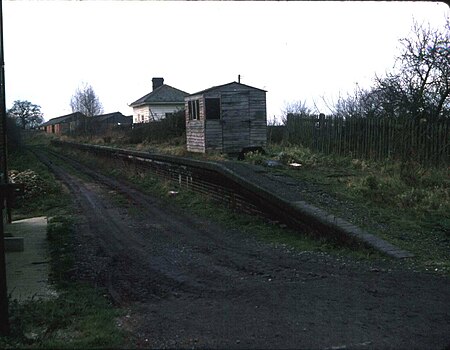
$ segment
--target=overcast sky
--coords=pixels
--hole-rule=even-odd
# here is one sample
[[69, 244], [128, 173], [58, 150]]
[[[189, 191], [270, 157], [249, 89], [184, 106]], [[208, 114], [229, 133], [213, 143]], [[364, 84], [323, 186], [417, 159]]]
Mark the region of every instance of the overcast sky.
[[267, 111], [269, 120], [279, 116], [287, 103], [300, 100], [311, 106], [316, 102], [321, 112], [327, 112], [322, 100], [335, 101], [339, 95], [354, 90], [356, 82], [363, 87], [370, 86], [375, 73], [380, 74], [391, 69], [400, 46], [398, 39], [408, 35], [414, 19], [419, 22], [429, 22], [434, 27], [443, 26], [450, 9], [442, 2], [319, 2], [314, 1], [270, 2], [218, 2], [113, 1], [3, 1], [6, 96], [7, 109], [11, 107], [14, 100], [26, 100], [41, 106], [45, 120], [70, 113], [70, 97], [83, 82], [92, 85], [104, 107], [106, 113], [118, 111], [131, 116], [130, 103], [150, 92], [152, 77], [163, 77], [167, 84], [190, 93], [237, 80], [240, 73], [242, 83], [267, 90]]

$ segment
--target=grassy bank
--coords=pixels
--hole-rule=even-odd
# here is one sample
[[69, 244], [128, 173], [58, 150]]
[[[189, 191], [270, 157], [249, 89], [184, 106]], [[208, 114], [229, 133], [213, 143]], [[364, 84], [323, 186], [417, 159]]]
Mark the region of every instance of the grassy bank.
[[[144, 192], [157, 197], [169, 205], [173, 205], [186, 211], [195, 216], [208, 219], [218, 223], [225, 227], [243, 232], [250, 236], [254, 236], [277, 245], [281, 245], [302, 251], [318, 251], [341, 255], [350, 255], [357, 258], [382, 257], [379, 253], [371, 249], [361, 247], [357, 250], [344, 246], [339, 242], [330, 238], [323, 237], [320, 239], [313, 237], [289, 229], [284, 225], [257, 217], [234, 211], [226, 206], [215, 201], [207, 196], [189, 190], [185, 188], [181, 188], [175, 183], [164, 180], [151, 173], [137, 170], [130, 166], [117, 165], [108, 160], [96, 157], [90, 154], [75, 150], [55, 149], [59, 152], [63, 152], [71, 158], [76, 159], [97, 170], [102, 172], [106, 175], [126, 180]], [[127, 201], [122, 195], [114, 193], [113, 198], [116, 203], [126, 205]], [[77, 169], [72, 169], [71, 172], [77, 172]], [[176, 195], [171, 194], [174, 190]]]
[[[339, 203], [323, 201], [320, 196], [305, 193], [303, 199], [351, 222], [381, 237], [398, 246], [416, 255], [407, 262], [414, 266], [435, 272], [450, 273], [450, 220], [448, 214], [450, 210], [450, 176], [448, 168], [426, 168], [414, 163], [405, 163], [389, 160], [378, 162], [367, 161], [348, 157], [325, 156], [302, 147], [273, 144], [266, 147], [266, 154], [248, 154], [245, 161], [265, 166], [267, 171], [281, 174], [318, 187], [326, 194], [336, 199]], [[186, 151], [185, 146], [179, 139], [166, 141], [162, 143], [150, 142], [128, 145], [119, 140], [111, 139], [109, 145], [120, 147], [208, 160], [230, 160], [225, 154], [193, 154]], [[180, 205], [193, 210], [197, 207], [193, 196], [189, 194], [186, 203], [182, 204], [183, 192], [179, 194]], [[296, 246], [295, 238], [275, 238], [281, 242]], [[147, 181], [148, 177], [144, 180], [138, 176], [127, 174], [129, 179], [139, 185], [140, 181]], [[199, 204], [207, 216], [209, 203], [202, 199]], [[270, 226], [264, 236], [270, 239], [279, 235], [272, 233]], [[279, 162], [279, 167], [266, 166], [269, 159]], [[229, 219], [223, 219], [231, 223], [239, 221], [233, 212]], [[313, 249], [325, 249], [330, 243], [321, 243]], [[103, 139], [94, 139], [89, 141], [102, 145]], [[298, 163], [298, 167], [290, 167], [291, 163]], [[244, 218], [244, 226], [253, 226], [245, 224], [248, 219]]]
[[13, 210], [13, 220], [17, 220], [29, 217], [40, 216], [51, 216], [60, 215], [67, 212], [70, 205], [70, 195], [61, 185], [48, 170], [46, 166], [37, 160], [35, 156], [29, 151], [22, 149], [11, 154], [9, 158], [9, 175], [10, 181], [24, 184], [25, 188], [25, 193], [17, 198]]
[[22, 149], [11, 156], [9, 164], [17, 173], [16, 180], [26, 182], [25, 195], [18, 199], [13, 214], [13, 220], [44, 215], [54, 217], [49, 222], [47, 230], [51, 261], [51, 272], [50, 279], [58, 295], [48, 300], [31, 299], [20, 303], [16, 300], [9, 299], [11, 335], [0, 337], [0, 348], [105, 348], [120, 347], [124, 340], [123, 334], [116, 328], [115, 319], [122, 313], [111, 305], [103, 291], [71, 279], [70, 272], [74, 263], [71, 251], [72, 237], [75, 233], [73, 223], [71, 198], [45, 166], [36, 159], [33, 154]]
[[[448, 214], [450, 210], [450, 176], [448, 168], [425, 168], [416, 163], [387, 160], [378, 162], [355, 159], [350, 156], [345, 157], [327, 156], [312, 152], [306, 148], [295, 146], [269, 145], [266, 149], [266, 154], [248, 154], [245, 161], [255, 164], [266, 165], [268, 160], [274, 160], [280, 162], [281, 167], [267, 167], [268, 171], [283, 174], [318, 187], [341, 203], [341, 205], [333, 205], [314, 195], [305, 194], [303, 199], [351, 222], [367, 230], [412, 253], [417, 256], [409, 262], [423, 269], [450, 274], [450, 219]], [[163, 143], [147, 142], [129, 145], [111, 140], [111, 144], [118, 147], [219, 161], [228, 159], [225, 155], [217, 154], [206, 155], [190, 154], [185, 149], [185, 145], [178, 140], [169, 140]], [[187, 206], [196, 207], [190, 200]], [[293, 162], [301, 166], [290, 167]], [[97, 143], [101, 144], [102, 140], [98, 138]], [[139, 178], [132, 181], [139, 182]]]
[[[314, 184], [344, 204], [339, 206], [331, 206], [316, 196], [305, 195], [304, 199], [337, 215], [343, 217], [402, 248], [412, 252], [417, 256], [413, 261], [426, 269], [450, 273], [450, 181], [449, 168], [425, 168], [413, 162], [404, 163], [390, 160], [379, 162], [373, 162], [346, 157], [324, 156], [301, 147], [286, 147], [276, 146], [267, 148], [267, 154], [248, 154], [246, 161], [263, 165], [270, 159], [278, 161], [282, 166], [271, 170], [302, 181]], [[299, 164], [295, 168], [288, 165], [293, 163]]]

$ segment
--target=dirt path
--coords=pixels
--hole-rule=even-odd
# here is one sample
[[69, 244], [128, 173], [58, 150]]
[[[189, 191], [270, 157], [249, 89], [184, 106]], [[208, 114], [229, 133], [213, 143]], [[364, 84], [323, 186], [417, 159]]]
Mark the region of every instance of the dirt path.
[[[224, 229], [208, 221], [190, 217], [176, 208], [166, 205], [123, 184], [77, 165], [78, 170], [90, 176], [90, 180], [77, 178], [53, 163], [49, 165], [72, 192], [76, 201], [80, 220], [75, 242], [76, 258], [75, 277], [107, 288], [113, 300], [129, 313], [119, 321], [119, 326], [131, 331], [128, 347], [156, 348], [282, 348], [333, 349], [443, 349], [450, 344], [450, 282], [447, 278], [383, 264], [357, 262], [350, 259], [340, 259], [319, 253], [299, 252], [266, 244], [236, 231]], [[123, 193], [127, 200], [125, 204], [113, 199], [115, 193]]]

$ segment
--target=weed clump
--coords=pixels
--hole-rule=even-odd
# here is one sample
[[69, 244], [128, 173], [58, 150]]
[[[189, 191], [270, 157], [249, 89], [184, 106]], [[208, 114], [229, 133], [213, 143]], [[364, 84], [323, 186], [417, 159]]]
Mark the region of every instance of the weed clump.
[[276, 156], [281, 163], [288, 165], [292, 163], [297, 163], [302, 165], [302, 167], [312, 168], [316, 167], [319, 162], [320, 156], [316, 153], [311, 152], [308, 148], [300, 147], [293, 147], [287, 148]]
[[48, 192], [49, 187], [46, 182], [41, 176], [31, 169], [28, 169], [23, 171], [14, 170], [10, 170], [8, 174], [11, 183], [22, 184], [24, 185], [24, 194], [19, 198], [26, 200], [30, 200], [35, 198], [40, 195], [44, 195]]
[[263, 165], [266, 159], [266, 157], [262, 152], [258, 151], [253, 151], [245, 153], [245, 160], [251, 163], [252, 164], [259, 165]]

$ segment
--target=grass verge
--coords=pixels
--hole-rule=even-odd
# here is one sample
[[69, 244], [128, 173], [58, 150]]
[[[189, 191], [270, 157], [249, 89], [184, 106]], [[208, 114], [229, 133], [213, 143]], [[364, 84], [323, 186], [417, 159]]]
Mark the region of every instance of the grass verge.
[[[50, 279], [57, 291], [57, 296], [51, 299], [45, 300], [31, 299], [24, 302], [19, 302], [10, 298], [9, 305], [11, 332], [8, 336], [0, 336], [0, 348], [56, 348], [60, 349], [75, 348], [120, 348], [124, 341], [124, 335], [116, 326], [116, 319], [122, 312], [112, 306], [104, 291], [83, 283], [72, 280], [70, 272], [74, 263], [71, 251], [71, 238], [74, 234], [74, 219], [68, 214], [72, 208], [69, 194], [62, 191], [61, 186], [47, 169], [30, 152], [25, 151], [14, 154], [10, 162], [11, 166], [21, 172], [31, 169], [39, 179], [39, 195], [33, 189], [17, 202], [18, 207], [13, 212], [15, 219], [40, 215], [50, 215], [54, 217], [48, 222], [47, 233], [50, 248], [51, 266], [51, 272]], [[46, 193], [41, 193], [44, 187]]]
[[[268, 171], [281, 174], [318, 187], [337, 201], [326, 202], [317, 193], [305, 194], [303, 199], [327, 211], [345, 219], [362, 228], [385, 239], [395, 245], [414, 254], [415, 258], [409, 259], [407, 263], [413, 267], [446, 274], [450, 273], [450, 222], [447, 215], [450, 210], [450, 182], [449, 169], [424, 168], [415, 163], [405, 163], [389, 160], [378, 162], [355, 159], [351, 157], [325, 156], [302, 147], [273, 145], [266, 148], [266, 154], [248, 154], [245, 161], [255, 164], [266, 165], [268, 160], [277, 160], [282, 166], [278, 168], [267, 167]], [[331, 251], [337, 251], [332, 242], [320, 242], [318, 250], [327, 249], [323, 247], [332, 246]], [[266, 235], [266, 239], [285, 240], [273, 232]], [[178, 146], [177, 150], [169, 149], [169, 154], [191, 156], [180, 151]], [[161, 153], [167, 153], [167, 144], [158, 149], [158, 145], [151, 145]], [[190, 193], [188, 203], [189, 210], [194, 210], [193, 197]], [[191, 155], [196, 158], [209, 159], [207, 155]], [[133, 183], [139, 184], [139, 176], [131, 179]], [[229, 220], [237, 223], [234, 213]], [[288, 239], [290, 245], [296, 245], [295, 240]], [[290, 167], [290, 163], [298, 163], [299, 167]], [[222, 160], [214, 154], [212, 160]], [[217, 210], [214, 208], [214, 216], [218, 217]], [[373, 255], [364, 251], [363, 255]], [[126, 144], [120, 147], [127, 148]]]
[[[249, 154], [246, 160], [251, 163], [265, 165], [268, 159], [278, 161], [283, 165], [279, 168], [271, 170], [301, 181], [314, 184], [341, 202], [348, 205], [331, 205], [317, 196], [305, 194], [306, 200], [336, 215], [340, 216], [404, 249], [414, 253], [416, 257], [410, 261], [420, 267], [437, 272], [450, 273], [450, 220], [448, 214], [450, 210], [450, 176], [448, 168], [425, 168], [415, 163], [389, 160], [376, 162], [345, 157], [325, 156], [297, 146], [281, 147], [269, 147], [266, 154]], [[294, 168], [288, 165], [292, 163], [302, 164]]]
[[10, 155], [9, 159], [10, 177], [10, 181], [25, 184], [25, 193], [16, 199], [13, 212], [13, 220], [18, 220], [29, 217], [40, 216], [51, 216], [60, 215], [65, 213], [70, 202], [70, 198], [69, 194], [48, 170], [46, 166], [38, 161], [34, 155], [29, 151], [23, 149]]
[[[278, 168], [266, 167], [269, 172], [280, 173], [308, 184], [313, 184], [340, 203], [323, 201], [316, 193], [311, 194], [305, 193], [303, 199], [327, 211], [343, 218], [366, 230], [383, 238], [397, 246], [415, 254], [415, 258], [409, 259], [407, 263], [418, 268], [445, 274], [450, 274], [450, 223], [448, 214], [450, 210], [450, 179], [449, 168], [425, 168], [410, 162], [401, 162], [390, 160], [376, 162], [352, 158], [351, 156], [325, 156], [302, 147], [289, 145], [268, 145], [265, 155], [258, 153], [248, 154], [245, 161], [255, 164], [266, 165], [268, 160], [277, 160], [282, 166]], [[133, 145], [119, 144], [123, 148], [140, 149], [146, 151], [179, 155], [209, 160], [209, 155], [187, 154], [183, 145], [168, 142], [161, 144], [145, 144]], [[211, 159], [217, 161], [228, 159], [222, 155], [219, 157], [214, 154]], [[294, 168], [289, 166], [292, 162], [302, 165]], [[133, 183], [139, 183], [140, 178], [132, 179]], [[189, 199], [187, 206], [195, 207]]]
[[[350, 247], [344, 247], [340, 243], [329, 238], [318, 239], [298, 232], [261, 218], [237, 212], [215, 201], [208, 197], [178, 186], [178, 184], [164, 180], [151, 173], [135, 169], [131, 166], [115, 165], [109, 160], [98, 158], [87, 153], [74, 150], [60, 150], [58, 152], [63, 152], [72, 158], [76, 159], [97, 170], [102, 172], [106, 175], [126, 180], [144, 192], [156, 196], [167, 204], [174, 205], [187, 211], [191, 214], [216, 222], [229, 229], [234, 229], [277, 245], [281, 245], [303, 251], [315, 251], [326, 252], [339, 255], [350, 255], [356, 258], [362, 258], [373, 257], [382, 258], [381, 254], [371, 249], [363, 247], [355, 250]], [[117, 193], [112, 193], [112, 199], [117, 203], [126, 205], [127, 199]], [[176, 191], [178, 195], [172, 196], [170, 191]]]

